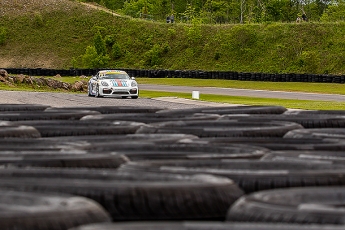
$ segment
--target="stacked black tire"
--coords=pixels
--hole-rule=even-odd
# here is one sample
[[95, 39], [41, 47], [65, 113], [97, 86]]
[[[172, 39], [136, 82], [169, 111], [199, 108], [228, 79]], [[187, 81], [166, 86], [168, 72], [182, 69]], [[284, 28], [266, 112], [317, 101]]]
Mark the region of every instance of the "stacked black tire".
[[84, 107], [54, 108], [40, 105], [0, 105], [0, 206], [3, 210], [0, 214], [1, 229], [12, 230], [54, 230], [167, 229], [171, 230], [224, 229], [344, 229], [345, 221], [345, 118], [342, 111], [290, 111], [280, 106], [247, 106], [211, 107], [177, 110], [149, 107]]

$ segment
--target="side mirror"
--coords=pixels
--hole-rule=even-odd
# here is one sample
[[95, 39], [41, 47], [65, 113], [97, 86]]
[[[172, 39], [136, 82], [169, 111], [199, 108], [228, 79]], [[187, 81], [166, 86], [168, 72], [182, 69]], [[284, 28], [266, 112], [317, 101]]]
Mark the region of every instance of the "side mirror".
[[135, 77], [131, 77], [132, 80], [135, 80]]

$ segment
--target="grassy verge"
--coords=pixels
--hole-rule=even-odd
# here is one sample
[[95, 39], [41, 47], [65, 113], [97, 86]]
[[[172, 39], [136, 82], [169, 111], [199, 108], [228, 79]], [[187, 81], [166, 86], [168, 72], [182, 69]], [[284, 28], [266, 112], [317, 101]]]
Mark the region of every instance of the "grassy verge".
[[184, 86], [207, 87], [235, 88], [245, 89], [266, 90], [275, 91], [298, 92], [314, 93], [335, 94], [345, 94], [345, 84], [323, 83], [316, 83], [294, 82], [270, 82], [248, 81], [224, 80], [200, 79], [171, 78], [137, 78], [138, 84], [150, 84], [163, 85]]
[[[345, 103], [340, 102], [322, 101], [297, 100], [286, 99], [264, 98], [232, 96], [224, 96], [207, 94], [203, 94], [199, 96], [201, 101], [205, 101], [221, 103], [237, 104], [248, 105], [275, 105], [282, 106], [288, 108], [295, 109], [318, 110], [345, 110]], [[176, 97], [181, 98], [192, 99], [191, 94], [189, 93], [162, 92], [141, 90], [140, 93], [140, 97], [148, 98], [167, 97]]]

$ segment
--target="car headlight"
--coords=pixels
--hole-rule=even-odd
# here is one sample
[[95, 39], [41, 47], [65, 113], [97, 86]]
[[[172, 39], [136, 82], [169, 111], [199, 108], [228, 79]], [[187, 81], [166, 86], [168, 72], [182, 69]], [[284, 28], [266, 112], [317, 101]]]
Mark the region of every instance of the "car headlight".
[[107, 82], [103, 81], [101, 81], [101, 85], [104, 86], [109, 86]]
[[137, 82], [133, 81], [132, 80], [131, 87], [136, 87], [137, 86]]

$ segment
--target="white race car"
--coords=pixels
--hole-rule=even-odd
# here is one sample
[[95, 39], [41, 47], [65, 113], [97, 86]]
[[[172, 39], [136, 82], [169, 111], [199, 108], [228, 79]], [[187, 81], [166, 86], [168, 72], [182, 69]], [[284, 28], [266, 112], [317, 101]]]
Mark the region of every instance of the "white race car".
[[117, 70], [104, 70], [100, 71], [88, 81], [88, 96], [102, 97], [107, 96], [118, 96], [124, 98], [130, 97], [137, 100], [139, 93], [138, 85], [134, 77], [131, 78], [125, 71]]

